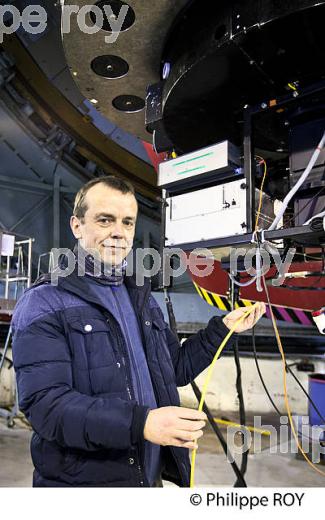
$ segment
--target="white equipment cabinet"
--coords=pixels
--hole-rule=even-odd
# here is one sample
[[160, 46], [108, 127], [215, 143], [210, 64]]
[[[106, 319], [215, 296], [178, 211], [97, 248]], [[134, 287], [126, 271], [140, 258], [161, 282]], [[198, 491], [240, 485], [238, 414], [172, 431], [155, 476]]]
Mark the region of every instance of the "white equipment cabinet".
[[245, 233], [246, 229], [246, 204], [247, 192], [245, 182], [242, 178], [235, 181], [167, 198], [166, 201], [168, 205], [166, 211], [166, 246], [172, 246], [184, 243], [191, 243], [198, 242]]

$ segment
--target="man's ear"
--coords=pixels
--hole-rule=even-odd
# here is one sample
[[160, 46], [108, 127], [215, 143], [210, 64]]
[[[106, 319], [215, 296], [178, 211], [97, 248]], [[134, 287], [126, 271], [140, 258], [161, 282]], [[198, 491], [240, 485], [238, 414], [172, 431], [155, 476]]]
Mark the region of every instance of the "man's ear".
[[79, 219], [75, 216], [73, 215], [70, 220], [70, 226], [74, 236], [76, 239], [80, 239], [82, 238], [81, 229], [81, 223]]

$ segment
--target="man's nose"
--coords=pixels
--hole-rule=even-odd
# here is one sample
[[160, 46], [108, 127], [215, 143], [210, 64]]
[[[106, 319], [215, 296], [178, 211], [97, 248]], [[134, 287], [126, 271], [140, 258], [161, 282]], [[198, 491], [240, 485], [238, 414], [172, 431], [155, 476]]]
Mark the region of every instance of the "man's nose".
[[121, 239], [125, 238], [125, 231], [123, 226], [122, 223], [118, 222], [116, 222], [115, 221], [114, 226], [111, 230], [111, 237], [117, 239]]

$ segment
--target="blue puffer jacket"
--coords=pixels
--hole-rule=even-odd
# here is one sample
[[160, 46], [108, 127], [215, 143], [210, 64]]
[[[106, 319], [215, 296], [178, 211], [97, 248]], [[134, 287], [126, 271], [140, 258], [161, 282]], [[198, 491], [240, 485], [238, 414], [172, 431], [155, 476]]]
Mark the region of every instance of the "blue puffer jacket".
[[[58, 286], [52, 286], [46, 277], [25, 293], [17, 304], [13, 319], [13, 357], [17, 378], [19, 405], [34, 429], [31, 445], [32, 459], [35, 467], [33, 485], [43, 487], [133, 487], [148, 486], [143, 467], [144, 443], [143, 432], [148, 408], [137, 403], [134, 397], [130, 374], [130, 364], [121, 328], [111, 314], [103, 308], [95, 293], [91, 294], [85, 279], [73, 273], [65, 278], [60, 278]], [[187, 385], [210, 364], [218, 346], [228, 331], [220, 318], [212, 318], [207, 327], [191, 337], [180, 347], [176, 338], [164, 321], [162, 312], [151, 294], [149, 281], [142, 287], [137, 287], [134, 278], [126, 277], [125, 283], [138, 318], [149, 369], [152, 379], [158, 407], [180, 405], [177, 387]], [[184, 487], [189, 485], [190, 466], [187, 448], [162, 447], [163, 478]]]

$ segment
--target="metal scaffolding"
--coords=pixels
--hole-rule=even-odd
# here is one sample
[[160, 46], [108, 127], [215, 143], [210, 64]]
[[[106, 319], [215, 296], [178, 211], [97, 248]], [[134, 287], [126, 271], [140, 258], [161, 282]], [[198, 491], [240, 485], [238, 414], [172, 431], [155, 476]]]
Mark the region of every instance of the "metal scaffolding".
[[[21, 292], [30, 287], [32, 282], [32, 250], [33, 238], [26, 238], [26, 239], [15, 241], [12, 255], [8, 254], [4, 256], [0, 256], [0, 258], [5, 258], [4, 267], [0, 272], [0, 280], [3, 286], [3, 296], [0, 300], [0, 323], [9, 324], [9, 328], [6, 337], [3, 349], [0, 353], [0, 381], [4, 369], [12, 369], [13, 365], [12, 361], [7, 355], [11, 345], [12, 333], [11, 320], [14, 307], [17, 300]], [[11, 409], [0, 408], [0, 416], [6, 419], [8, 427], [13, 427], [15, 423], [14, 420], [18, 415], [19, 411], [17, 387], [15, 384], [15, 395], [14, 404]], [[6, 233], [6, 235], [15, 236], [9, 233]], [[12, 264], [14, 264], [15, 268], [11, 268]]]

